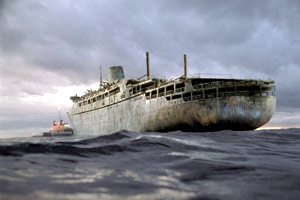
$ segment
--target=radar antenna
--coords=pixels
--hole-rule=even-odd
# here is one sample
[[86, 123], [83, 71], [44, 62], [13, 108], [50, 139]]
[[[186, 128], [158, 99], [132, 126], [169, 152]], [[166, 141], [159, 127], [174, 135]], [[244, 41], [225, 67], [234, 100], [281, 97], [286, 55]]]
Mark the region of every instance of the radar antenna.
[[58, 108], [59, 117], [59, 121], [61, 121], [61, 108]]

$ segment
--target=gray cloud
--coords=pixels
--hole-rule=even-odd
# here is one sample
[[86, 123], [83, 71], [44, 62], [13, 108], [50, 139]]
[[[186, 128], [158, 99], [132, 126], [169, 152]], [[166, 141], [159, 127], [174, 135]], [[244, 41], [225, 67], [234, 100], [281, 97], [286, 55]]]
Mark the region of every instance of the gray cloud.
[[62, 85], [76, 85], [92, 83], [98, 81], [98, 64], [104, 65], [104, 75], [107, 76], [108, 66], [115, 65], [124, 65], [126, 77], [139, 77], [145, 74], [145, 51], [151, 51], [151, 74], [167, 77], [182, 75], [183, 52], [188, 54], [188, 61], [189, 73], [221, 73], [230, 74], [234, 77], [241, 76], [249, 78], [270, 77], [276, 80], [278, 101], [278, 108], [300, 108], [300, 94], [296, 92], [300, 83], [300, 43], [299, 39], [300, 31], [300, 2], [296, 0], [282, 1], [278, 0], [226, 1], [219, 0], [213, 1], [199, 1], [195, 0], [181, 1], [141, 1], [135, 0], [121, 1], [117, 0], [109, 1], [36, 1], [30, 0], [13, 1], [1, 1], [0, 8], [1, 69], [0, 73], [1, 85], [0, 90], [1, 96], [14, 98], [29, 95], [42, 95], [48, 92], [55, 92], [54, 87]]

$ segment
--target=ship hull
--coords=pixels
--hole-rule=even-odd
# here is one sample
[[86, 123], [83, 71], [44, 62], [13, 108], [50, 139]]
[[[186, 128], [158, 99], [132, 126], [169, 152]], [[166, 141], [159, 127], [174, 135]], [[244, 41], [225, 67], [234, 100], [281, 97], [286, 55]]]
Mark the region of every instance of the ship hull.
[[179, 99], [168, 101], [164, 96], [149, 100], [142, 94], [117, 103], [102, 107], [96, 103], [89, 108], [80, 112], [71, 109], [68, 114], [74, 129], [74, 135], [107, 135], [123, 129], [140, 132], [169, 131], [174, 131], [178, 130], [195, 132], [225, 130], [223, 129], [234, 130], [253, 130], [263, 125], [269, 121], [274, 113], [276, 105], [276, 96], [236, 96], [186, 101]]

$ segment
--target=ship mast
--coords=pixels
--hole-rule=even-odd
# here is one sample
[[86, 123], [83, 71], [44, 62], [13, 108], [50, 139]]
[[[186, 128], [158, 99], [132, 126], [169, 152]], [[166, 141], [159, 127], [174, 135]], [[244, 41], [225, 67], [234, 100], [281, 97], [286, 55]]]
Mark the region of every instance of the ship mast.
[[149, 59], [149, 52], [146, 52], [146, 57], [147, 71], [147, 80], [150, 80], [150, 72]]
[[186, 81], [187, 79], [187, 57], [185, 53], [184, 55], [184, 77]]
[[101, 89], [103, 84], [102, 79], [102, 67], [103, 66], [99, 65], [100, 79], [100, 87]]
[[59, 121], [61, 121], [61, 108], [58, 108], [59, 116]]

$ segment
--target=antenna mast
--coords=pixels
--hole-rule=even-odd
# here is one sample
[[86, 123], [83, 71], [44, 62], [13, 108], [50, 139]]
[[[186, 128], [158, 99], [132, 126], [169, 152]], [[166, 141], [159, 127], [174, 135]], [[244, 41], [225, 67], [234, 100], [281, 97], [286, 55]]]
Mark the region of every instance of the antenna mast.
[[147, 80], [150, 80], [150, 71], [149, 58], [149, 52], [146, 52], [146, 57], [147, 71]]
[[185, 53], [184, 55], [184, 77], [186, 81], [187, 79], [187, 57]]
[[59, 116], [59, 121], [61, 121], [61, 108], [58, 108]]
[[102, 79], [102, 67], [103, 66], [99, 65], [100, 77], [100, 88], [101, 88], [103, 84]]

